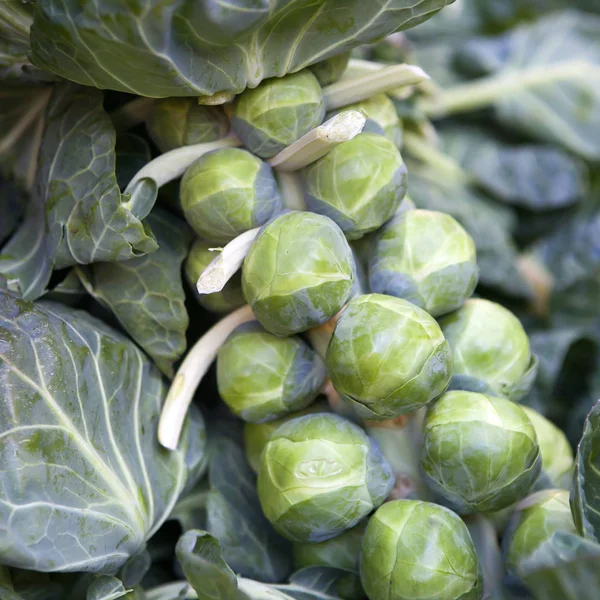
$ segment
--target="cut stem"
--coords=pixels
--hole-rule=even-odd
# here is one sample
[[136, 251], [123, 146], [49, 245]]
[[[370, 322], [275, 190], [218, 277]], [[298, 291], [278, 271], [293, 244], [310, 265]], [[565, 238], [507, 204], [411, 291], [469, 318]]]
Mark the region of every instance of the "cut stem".
[[239, 325], [255, 319], [250, 307], [245, 305], [225, 317], [215, 325], [197, 341], [187, 354], [176, 375], [170, 388], [161, 413], [158, 429], [158, 440], [166, 448], [172, 450], [176, 449], [187, 412], [199, 384], [212, 363], [215, 359], [220, 348], [234, 329]]
[[117, 132], [125, 131], [132, 128], [141, 123], [145, 122], [149, 117], [156, 99], [152, 98], [140, 97], [114, 110], [110, 115], [114, 127]]
[[367, 99], [377, 94], [388, 92], [401, 87], [417, 85], [430, 78], [419, 66], [403, 64], [384, 67], [378, 64], [379, 68], [373, 68], [371, 73], [358, 77], [343, 78], [339, 81], [328, 86], [323, 89], [327, 110], [332, 110]]
[[197, 282], [197, 290], [199, 294], [211, 294], [216, 292], [220, 292], [231, 278], [241, 267], [245, 258], [250, 250], [261, 229], [260, 227], [245, 232], [227, 244], [202, 273]]
[[336, 146], [353, 138], [361, 132], [366, 122], [366, 116], [355, 109], [341, 112], [300, 138], [268, 161], [271, 166], [279, 171], [296, 171], [314, 162], [326, 154]]
[[160, 187], [173, 180], [181, 176], [192, 163], [200, 157], [209, 152], [219, 149], [239, 146], [242, 144], [235, 135], [231, 134], [220, 140], [214, 142], [198, 144], [186, 146], [164, 153], [151, 161], [138, 171], [128, 185], [125, 193], [129, 192], [135, 183], [143, 179], [151, 179], [155, 181], [158, 187]]
[[301, 177], [293, 172], [276, 172], [276, 177], [278, 185], [283, 201], [285, 208], [292, 210], [302, 211], [306, 211], [306, 206], [304, 198], [304, 192]]

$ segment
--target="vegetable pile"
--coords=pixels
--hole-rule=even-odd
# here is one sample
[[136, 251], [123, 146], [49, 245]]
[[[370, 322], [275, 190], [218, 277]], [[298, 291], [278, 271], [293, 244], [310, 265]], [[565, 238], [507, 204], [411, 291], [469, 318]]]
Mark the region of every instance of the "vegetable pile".
[[0, 4], [0, 600], [590, 600], [600, 598], [600, 5], [594, 0], [395, 0], [364, 2], [358, 0], [18, 1]]

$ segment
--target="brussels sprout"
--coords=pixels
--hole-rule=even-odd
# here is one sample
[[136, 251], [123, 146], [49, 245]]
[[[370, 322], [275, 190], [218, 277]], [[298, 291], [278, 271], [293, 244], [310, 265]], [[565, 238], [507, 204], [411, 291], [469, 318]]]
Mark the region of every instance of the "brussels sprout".
[[357, 110], [362, 112], [366, 115], [368, 119], [363, 132], [369, 132], [378, 133], [386, 136], [396, 147], [401, 147], [403, 130], [402, 123], [399, 117], [393, 102], [386, 94], [379, 94], [360, 102], [346, 106], [343, 110]]
[[436, 321], [425, 311], [404, 300], [378, 294], [369, 294], [352, 299], [338, 321], [326, 354], [326, 362], [333, 385], [344, 398], [352, 402], [359, 415], [368, 419], [387, 419], [416, 410], [430, 402], [444, 392], [450, 380], [452, 368], [452, 358], [450, 349]]
[[549, 542], [555, 532], [561, 531], [578, 535], [573, 519], [569, 502], [569, 491], [557, 489], [548, 489], [533, 494], [518, 504], [512, 516], [503, 540], [503, 545], [506, 557], [507, 566], [510, 572], [518, 573], [519, 565], [539, 552], [544, 545]]
[[199, 277], [216, 256], [215, 252], [211, 251], [211, 244], [197, 238], [192, 245], [188, 256], [184, 264], [184, 271], [186, 279], [198, 303], [207, 310], [217, 313], [227, 313], [245, 304], [245, 300], [242, 293], [241, 272], [236, 273], [226, 284], [222, 291], [209, 294], [198, 294], [196, 284]]
[[533, 384], [537, 370], [537, 359], [531, 354], [529, 340], [525, 331], [517, 317], [501, 305], [482, 299], [470, 299], [458, 310], [443, 317], [440, 321], [440, 326], [452, 348], [454, 356], [454, 372], [451, 388], [503, 395], [514, 401], [520, 400], [529, 390]]
[[361, 523], [338, 536], [323, 542], [310, 544], [298, 543], [293, 544], [293, 551], [294, 569], [300, 569], [313, 566], [324, 566], [349, 571], [348, 575], [341, 577], [337, 583], [337, 595], [344, 600], [362, 600], [365, 596], [358, 574], [359, 558], [361, 543], [367, 524], [366, 518]]
[[443, 395], [429, 410], [424, 423], [424, 434], [421, 452], [421, 466], [426, 483], [452, 509], [462, 514], [475, 512], [496, 511], [515, 503], [526, 495], [539, 475], [541, 468], [541, 456], [534, 427], [521, 407], [506, 399], [468, 391], [451, 391]]
[[175, 97], [156, 100], [146, 123], [146, 127], [150, 136], [158, 148], [164, 152], [187, 145], [212, 142], [225, 137], [229, 132], [230, 124], [222, 108], [214, 106], [207, 106], [199, 105], [196, 98], [179, 98]]
[[369, 267], [369, 282], [371, 291], [406, 299], [436, 317], [459, 308], [474, 291], [478, 278], [475, 245], [471, 237], [453, 217], [444, 213], [425, 210], [411, 210], [397, 215], [384, 226], [378, 236]]
[[242, 273], [242, 281], [244, 294], [254, 313], [265, 329], [277, 335], [288, 335], [304, 331], [327, 321], [342, 309], [349, 297], [353, 286], [354, 266], [352, 252], [342, 232], [333, 221], [326, 217], [306, 212], [291, 211], [278, 217], [265, 226], [257, 238], [244, 262]]
[[226, 148], [207, 153], [194, 162], [186, 171], [181, 181], [180, 194], [182, 208], [186, 219], [199, 236], [207, 240], [224, 243], [230, 241], [243, 232], [262, 225], [282, 210], [282, 202], [271, 167], [245, 150], [237, 148]]
[[238, 326], [219, 350], [217, 358], [217, 382], [219, 393], [233, 413], [246, 421], [259, 423], [273, 420], [292, 411], [305, 408], [315, 399], [326, 378], [325, 367], [320, 357], [299, 337], [281, 338], [268, 333], [256, 322], [249, 322]]
[[274, 432], [263, 450], [258, 478], [258, 494], [264, 514], [282, 536], [296, 542], [320, 542], [330, 539], [355, 526], [367, 515], [384, 501], [394, 484], [394, 477], [390, 467], [374, 442], [357, 426], [338, 415], [328, 414], [314, 414], [295, 418], [283, 424]]
[[274, 431], [282, 424], [296, 417], [317, 413], [327, 413], [331, 412], [330, 408], [326, 401], [320, 401], [318, 400], [304, 409], [287, 414], [278, 419], [261, 423], [244, 423], [244, 441], [246, 457], [252, 469], [257, 473], [260, 466], [260, 458], [264, 447]]
[[574, 466], [574, 457], [572, 448], [565, 434], [549, 420], [531, 408], [522, 406], [535, 429], [542, 459], [542, 479], [546, 480], [542, 483], [551, 487], [570, 487]]
[[369, 520], [362, 543], [360, 562], [360, 573], [363, 586], [370, 600], [479, 600], [483, 595], [482, 576], [474, 546], [467, 528], [463, 521], [449, 509], [432, 503], [414, 500], [398, 500], [383, 504]]
[[337, 55], [311, 65], [309, 68], [316, 78], [321, 86], [326, 86], [340, 79], [346, 70], [352, 52], [345, 52]]
[[265, 80], [255, 89], [247, 89], [236, 98], [233, 108], [232, 128], [244, 145], [254, 154], [262, 158], [270, 158], [322, 123], [325, 113], [325, 106], [322, 90], [317, 79], [310, 70], [306, 69], [297, 73], [289, 74], [284, 77]]
[[395, 213], [406, 193], [407, 181], [407, 171], [401, 156], [395, 145], [383, 136], [371, 133], [361, 133], [349, 141], [341, 143], [323, 157], [304, 169], [305, 191], [305, 203], [310, 210], [330, 217], [339, 225], [349, 239], [357, 239], [381, 226]]

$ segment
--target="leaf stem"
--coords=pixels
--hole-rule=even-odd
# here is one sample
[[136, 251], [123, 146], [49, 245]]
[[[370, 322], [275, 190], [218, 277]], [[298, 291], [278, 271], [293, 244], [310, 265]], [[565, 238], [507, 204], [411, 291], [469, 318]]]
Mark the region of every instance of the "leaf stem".
[[129, 102], [110, 113], [110, 117], [116, 132], [119, 133], [132, 128], [141, 123], [145, 122], [149, 116], [156, 99], [152, 98], [140, 97], [134, 100]]
[[194, 345], [187, 354], [178, 371], [168, 392], [160, 417], [158, 429], [158, 440], [166, 448], [172, 450], [176, 449], [187, 412], [197, 388], [212, 363], [215, 359], [220, 348], [234, 329], [239, 325], [255, 319], [250, 307], [245, 305], [225, 317], [205, 333]]
[[214, 142], [191, 145], [175, 149], [165, 153], [152, 160], [136, 173], [128, 185], [125, 193], [130, 192], [134, 185], [142, 179], [151, 179], [155, 181], [158, 187], [160, 187], [171, 181], [180, 177], [193, 162], [205, 154], [212, 151], [223, 148], [237, 147], [242, 144], [235, 135], [231, 134], [223, 138]]
[[383, 66], [372, 62], [380, 68], [369, 67], [373, 72], [357, 77], [343, 78], [323, 89], [327, 110], [332, 110], [364, 100], [378, 94], [387, 92], [397, 88], [416, 85], [430, 78], [419, 66], [403, 64], [388, 66]]
[[296, 171], [305, 167], [322, 157], [339, 144], [352, 139], [362, 131], [366, 122], [366, 116], [355, 110], [348, 110], [339, 113], [321, 125], [312, 130], [290, 145], [268, 161], [271, 166], [279, 171]]
[[226, 245], [202, 273], [197, 282], [197, 290], [199, 294], [210, 294], [221, 291], [234, 274], [240, 269], [261, 228], [261, 227], [246, 231], [230, 242]]
[[292, 172], [282, 172], [276, 172], [276, 177], [278, 185], [283, 201], [285, 208], [298, 211], [305, 211], [307, 210], [304, 198], [304, 194], [301, 177], [297, 174]]

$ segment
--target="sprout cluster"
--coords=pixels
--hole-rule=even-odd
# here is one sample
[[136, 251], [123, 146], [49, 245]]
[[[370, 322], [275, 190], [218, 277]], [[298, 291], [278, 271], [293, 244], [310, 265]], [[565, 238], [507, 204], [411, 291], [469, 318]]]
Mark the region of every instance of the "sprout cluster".
[[[476, 244], [460, 219], [407, 198], [408, 174], [402, 155], [403, 125], [395, 102], [381, 90], [366, 96], [351, 79], [340, 78], [346, 59], [336, 57], [312, 69], [265, 81], [239, 95], [227, 109], [234, 134], [227, 138], [228, 147], [209, 147], [187, 168], [181, 183], [181, 207], [197, 236], [184, 269], [199, 303], [210, 311], [229, 313], [195, 344], [180, 370], [185, 394], [174, 384], [164, 414], [185, 412], [198, 382], [216, 357], [217, 388], [225, 410], [243, 422], [245, 458], [256, 479], [261, 512], [277, 533], [292, 544], [296, 570], [327, 569], [337, 572], [335, 595], [349, 600], [427, 600], [480, 600], [484, 595], [483, 570], [469, 532], [482, 514], [497, 524], [534, 491], [567, 485], [573, 471], [573, 453], [563, 433], [539, 413], [516, 404], [531, 390], [538, 362], [520, 319], [500, 304], [474, 296], [480, 275]], [[524, 524], [517, 523], [512, 546], [523, 554]], [[376, 72], [368, 81], [386, 79]]]

